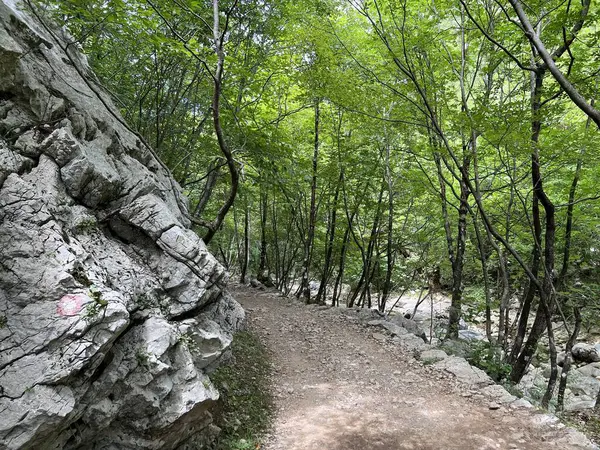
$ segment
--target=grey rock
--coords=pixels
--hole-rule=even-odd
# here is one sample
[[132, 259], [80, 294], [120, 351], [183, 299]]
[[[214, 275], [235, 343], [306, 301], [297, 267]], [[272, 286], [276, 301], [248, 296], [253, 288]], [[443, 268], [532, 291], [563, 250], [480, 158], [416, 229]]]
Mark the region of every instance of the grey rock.
[[583, 362], [587, 363], [600, 362], [600, 347], [585, 343], [576, 343], [572, 349], [572, 353], [573, 357], [576, 361]]
[[510, 403], [510, 408], [515, 409], [532, 409], [533, 405], [527, 400], [523, 398], [520, 398]]
[[565, 398], [564, 409], [566, 411], [580, 411], [594, 408], [595, 404], [595, 399], [581, 399], [577, 397], [571, 397], [566, 399]]
[[577, 369], [578, 372], [585, 376], [593, 377], [595, 378], [599, 378], [600, 376], [600, 363], [595, 362], [597, 363], [593, 363], [582, 366], [578, 368]]
[[383, 320], [383, 315], [377, 310], [366, 308], [356, 308], [348, 311], [354, 311], [357, 315], [359, 321], [364, 322], [368, 322], [374, 320]]
[[485, 339], [485, 336], [481, 333], [476, 331], [463, 329], [460, 329], [458, 332], [459, 339], [461, 339], [469, 342], [480, 341]]
[[214, 438], [211, 410], [219, 396], [208, 374], [229, 357], [232, 334], [244, 326], [244, 311], [226, 291], [227, 274], [190, 227], [186, 203], [179, 186], [151, 151], [124, 123], [106, 93], [91, 77], [84, 79], [79, 73], [91, 73], [84, 56], [71, 49], [68, 55], [62, 52], [67, 38], [60, 29], [50, 34], [40, 23], [16, 7], [12, 0], [1, 0], [0, 5], [0, 92], [0, 144], [0, 314], [0, 449], [35, 448], [87, 448], [156, 449], [193, 448]]
[[548, 379], [543, 376], [543, 369], [530, 366], [530, 367], [517, 386], [523, 393], [525, 397], [533, 399], [535, 398], [539, 399], [544, 393], [548, 383]]
[[464, 357], [468, 356], [471, 350], [471, 345], [467, 341], [461, 340], [453, 340], [449, 339], [443, 342], [442, 347], [446, 353], [456, 356]]
[[429, 364], [437, 362], [447, 358], [449, 356], [443, 350], [435, 349], [431, 349], [433, 350], [428, 350], [421, 352], [420, 356], [420, 360], [424, 363]]
[[414, 320], [408, 319], [402, 316], [403, 315], [394, 314], [389, 316], [388, 320], [395, 324], [400, 326], [416, 336], [420, 337], [424, 342], [427, 342], [427, 336], [424, 331]]
[[386, 335], [385, 335], [381, 333], [373, 333], [372, 336], [374, 339], [382, 342], [386, 340], [387, 339]]
[[594, 377], [586, 376], [577, 370], [573, 370], [569, 375], [567, 382], [568, 387], [574, 395], [579, 396], [586, 396], [592, 398], [596, 398], [598, 391], [600, 388], [600, 381]]
[[391, 322], [383, 320], [374, 320], [367, 322], [368, 326], [380, 327], [385, 329], [390, 332], [394, 336], [402, 336], [408, 334], [407, 330]]
[[511, 404], [517, 400], [517, 397], [511, 394], [503, 387], [499, 385], [495, 384], [493, 385], [487, 386], [481, 389], [481, 392], [489, 397], [494, 400], [495, 403], [504, 404]]
[[398, 339], [398, 343], [408, 350], [411, 351], [415, 351], [420, 352], [429, 350], [431, 348], [430, 344], [425, 343], [422, 339], [409, 333], [403, 336], [396, 337], [393, 339]]
[[452, 374], [461, 382], [469, 386], [478, 387], [482, 387], [494, 384], [493, 380], [482, 370], [470, 365], [464, 358], [453, 356], [451, 356], [434, 364], [436, 368], [443, 370]]
[[[544, 378], [549, 379], [551, 375], [551, 368], [550, 364], [543, 364], [539, 367], [543, 370], [542, 374]], [[561, 367], [557, 367], [557, 376], [560, 377], [562, 371]]]

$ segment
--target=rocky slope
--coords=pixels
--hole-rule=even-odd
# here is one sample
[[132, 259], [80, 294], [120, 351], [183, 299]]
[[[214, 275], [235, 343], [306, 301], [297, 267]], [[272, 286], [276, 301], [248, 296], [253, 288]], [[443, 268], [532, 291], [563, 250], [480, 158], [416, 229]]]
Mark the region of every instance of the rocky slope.
[[51, 28], [10, 0], [0, 0], [0, 449], [148, 448], [167, 449], [200, 445], [210, 433], [210, 408], [219, 395], [205, 374], [226, 355], [233, 331], [244, 323], [244, 312], [225, 290], [226, 273], [190, 228], [185, 199], [166, 169], [147, 146], [126, 125], [95, 79], [85, 60], [60, 32]]

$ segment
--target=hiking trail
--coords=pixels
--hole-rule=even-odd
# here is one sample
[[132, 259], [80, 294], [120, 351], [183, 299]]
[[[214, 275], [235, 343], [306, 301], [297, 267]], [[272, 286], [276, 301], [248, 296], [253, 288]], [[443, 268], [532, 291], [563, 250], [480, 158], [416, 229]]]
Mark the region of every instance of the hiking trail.
[[341, 313], [340, 308], [308, 306], [295, 299], [285, 298], [275, 291], [264, 291], [238, 286], [231, 292], [247, 311], [250, 330], [257, 334], [268, 348], [274, 368], [271, 382], [276, 411], [273, 427], [264, 444], [263, 450], [354, 450], [377, 449], [385, 450], [514, 449], [527, 450], [557, 448], [562, 450], [595, 448], [580, 434], [557, 422], [553, 416], [531, 409], [521, 409], [497, 404], [485, 395], [462, 384], [451, 374], [416, 360], [413, 354], [391, 339], [359, 323], [356, 319]]

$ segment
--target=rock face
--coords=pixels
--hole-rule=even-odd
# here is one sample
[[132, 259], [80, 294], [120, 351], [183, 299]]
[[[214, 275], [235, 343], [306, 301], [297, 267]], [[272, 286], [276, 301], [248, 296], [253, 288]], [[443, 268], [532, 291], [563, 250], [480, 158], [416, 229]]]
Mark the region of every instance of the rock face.
[[0, 0], [0, 449], [149, 449], [200, 448], [211, 427], [210, 407], [219, 396], [206, 374], [225, 357], [234, 331], [244, 323], [244, 310], [225, 292], [226, 273], [190, 228], [185, 199], [166, 169], [138, 137], [125, 125], [108, 97], [95, 82], [84, 57], [68, 46], [61, 34], [16, 7], [12, 0]]

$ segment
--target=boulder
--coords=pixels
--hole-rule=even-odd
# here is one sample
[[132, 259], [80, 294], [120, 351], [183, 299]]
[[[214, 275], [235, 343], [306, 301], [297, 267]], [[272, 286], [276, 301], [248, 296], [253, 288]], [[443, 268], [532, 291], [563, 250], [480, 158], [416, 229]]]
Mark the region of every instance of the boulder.
[[360, 322], [368, 322], [374, 320], [379, 320], [383, 319], [383, 315], [377, 310], [368, 308], [355, 308], [353, 309], [349, 309], [345, 310], [355, 312]]
[[527, 400], [523, 398], [518, 398], [520, 399], [517, 399], [511, 403], [510, 402], [510, 407], [513, 409], [532, 409], [533, 407], [532, 403]]
[[539, 368], [530, 366], [528, 370], [523, 377], [517, 386], [518, 389], [522, 391], [525, 397], [539, 400], [545, 391], [548, 381], [548, 379], [543, 376], [543, 368]]
[[577, 370], [573, 370], [569, 375], [567, 382], [567, 386], [574, 395], [579, 396], [586, 396], [591, 398], [595, 398], [598, 394], [598, 390], [600, 389], [600, 381], [594, 377], [586, 376]]
[[401, 315], [397, 314], [393, 314], [388, 317], [389, 321], [405, 329], [416, 336], [420, 337], [427, 344], [427, 336], [424, 331], [414, 320], [405, 318]]
[[253, 277], [250, 281], [250, 286], [264, 291], [265, 287], [258, 279], [254, 278]]
[[[542, 370], [543, 377], [547, 379], [549, 379], [551, 375], [551, 365], [549, 364], [543, 364], [539, 366]], [[559, 365], [557, 368], [557, 376], [560, 377], [561, 375], [562, 369]]]
[[596, 362], [579, 367], [576, 370], [583, 375], [596, 378], [600, 378], [600, 362]]
[[458, 334], [459, 339], [469, 342], [473, 342], [480, 341], [485, 339], [485, 336], [481, 333], [477, 331], [470, 330], [464, 329], [459, 329]]
[[581, 411], [595, 407], [595, 400], [591, 398], [587, 397], [572, 396], [565, 398], [564, 406], [564, 410], [569, 412], [574, 411]]
[[573, 357], [576, 361], [588, 363], [600, 362], [600, 344], [593, 345], [585, 343], [576, 343], [572, 349], [572, 353]]
[[198, 446], [213, 434], [211, 409], [220, 396], [210, 381], [209, 372], [228, 357], [233, 333], [244, 324], [244, 311], [226, 291], [226, 272], [190, 227], [186, 202], [178, 185], [152, 151], [124, 122], [106, 92], [97, 84], [83, 55], [76, 52], [62, 31], [43, 24], [9, 0], [0, 0], [0, 263], [0, 449], [79, 449], [83, 448], [172, 449], [188, 444]]
[[461, 382], [469, 386], [480, 388], [486, 386], [493, 385], [494, 381], [483, 371], [476, 367], [472, 366], [463, 358], [455, 356], [451, 356], [434, 364], [436, 368], [443, 370], [452, 374]]
[[495, 384], [483, 388], [481, 391], [484, 395], [486, 395], [496, 402], [500, 404], [512, 404], [518, 400], [517, 397], [511, 394], [503, 387], [499, 385]]
[[367, 322], [368, 326], [380, 327], [385, 329], [390, 332], [394, 336], [400, 336], [405, 335], [409, 332], [407, 330], [391, 322], [383, 320], [374, 320]]
[[442, 349], [447, 353], [455, 356], [464, 357], [464, 358], [468, 357], [471, 351], [471, 345], [469, 342], [462, 340], [455, 340], [449, 339], [444, 341], [441, 345]]
[[558, 353], [557, 354], [557, 364], [559, 367], [563, 367], [565, 361], [566, 355], [566, 353], [564, 352], [560, 352]]

